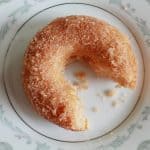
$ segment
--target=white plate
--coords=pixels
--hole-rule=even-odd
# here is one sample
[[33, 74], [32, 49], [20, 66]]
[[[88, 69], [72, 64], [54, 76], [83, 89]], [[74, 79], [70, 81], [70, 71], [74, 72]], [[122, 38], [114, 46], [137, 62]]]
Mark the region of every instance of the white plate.
[[[111, 149], [113, 150], [117, 148], [121, 149], [126, 149], [125, 143], [132, 142], [131, 135], [135, 135], [134, 139], [136, 139], [137, 134], [136, 130], [141, 130], [144, 119], [148, 119], [148, 117], [150, 110], [147, 100], [148, 99], [147, 92], [149, 88], [147, 85], [149, 80], [148, 75], [149, 71], [148, 60], [149, 54], [142, 40], [143, 36], [139, 32], [138, 28], [132, 28], [135, 24], [123, 13], [124, 19], [119, 13], [103, 4], [95, 3], [75, 3], [49, 2], [45, 1], [41, 6], [38, 1], [24, 1], [21, 7], [12, 12], [6, 23], [2, 25], [0, 34], [1, 44], [1, 53], [0, 57], [1, 64], [0, 68], [2, 81], [1, 88], [0, 99], [2, 99], [0, 110], [0, 119], [2, 124], [0, 124], [0, 132], [2, 129], [2, 138], [4, 139], [0, 144], [0, 148], [11, 149], [11, 148], [18, 149], [21, 147], [21, 142], [26, 148], [39, 149], [45, 150], [50, 148], [55, 149], [78, 149], [76, 148], [85, 149]], [[85, 112], [90, 124], [89, 130], [80, 132], [69, 131], [55, 125], [47, 121], [38, 115], [31, 106], [24, 93], [21, 82], [21, 73], [23, 57], [26, 47], [31, 39], [35, 34], [39, 30], [55, 18], [70, 15], [86, 15], [96, 17], [106, 21], [117, 28], [128, 36], [131, 42], [132, 47], [138, 62], [138, 81], [137, 88], [134, 90], [123, 88], [116, 88], [116, 83], [110, 80], [101, 78], [97, 79], [95, 75], [86, 64], [75, 63], [66, 68], [66, 72], [68, 79], [72, 81], [72, 82], [76, 80], [73, 74], [75, 71], [82, 70], [86, 72], [89, 84], [89, 88], [86, 90], [79, 91], [78, 94], [84, 104]], [[132, 15], [131, 12], [135, 10], [128, 4], [124, 6], [118, 0], [118, 4], [123, 7], [128, 14], [137, 21], [139, 26], [143, 29], [141, 26], [143, 22]], [[108, 97], [104, 95], [104, 91], [108, 89], [114, 89], [117, 91], [116, 95], [112, 97]], [[146, 140], [139, 145], [137, 143], [139, 139], [138, 138], [133, 147], [148, 147], [150, 142]], [[4, 128], [11, 130], [11, 136], [6, 137], [8, 130]], [[98, 112], [93, 112], [92, 109], [94, 107], [98, 108]], [[115, 107], [111, 106], [113, 102], [117, 103]], [[150, 37], [146, 36], [147, 45]], [[111, 4], [116, 4], [116, 1], [110, 1]], [[98, 93], [104, 96], [97, 96]], [[144, 133], [148, 136], [150, 134]]]

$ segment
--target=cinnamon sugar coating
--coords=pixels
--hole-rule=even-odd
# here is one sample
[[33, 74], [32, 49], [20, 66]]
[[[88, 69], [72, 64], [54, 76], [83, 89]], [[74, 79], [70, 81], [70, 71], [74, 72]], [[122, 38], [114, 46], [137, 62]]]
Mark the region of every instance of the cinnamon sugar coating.
[[65, 79], [64, 75], [65, 65], [71, 62], [72, 59], [77, 58], [85, 60], [91, 67], [97, 75], [109, 78], [117, 82], [124, 87], [135, 88], [136, 84], [137, 76], [137, 67], [136, 60], [131, 48], [130, 43], [127, 37], [123, 34], [119, 32], [116, 28], [101, 20], [92, 17], [86, 16], [68, 16], [63, 18], [59, 18], [50, 23], [39, 32], [35, 36], [30, 43], [25, 53], [24, 61], [23, 74], [23, 85], [27, 96], [38, 113], [48, 120], [64, 128], [77, 131], [83, 130], [87, 130], [87, 120], [84, 114], [83, 107], [78, 97], [77, 97], [75, 88]]

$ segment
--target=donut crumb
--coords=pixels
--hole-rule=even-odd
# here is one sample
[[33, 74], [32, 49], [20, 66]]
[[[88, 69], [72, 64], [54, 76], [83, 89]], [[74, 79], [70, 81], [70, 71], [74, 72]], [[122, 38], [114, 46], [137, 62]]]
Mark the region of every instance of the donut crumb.
[[117, 102], [116, 101], [112, 101], [112, 106], [115, 107], [117, 106]]
[[81, 90], [82, 89], [88, 89], [88, 81], [86, 80], [82, 80], [84, 81], [74, 81], [73, 84], [76, 88], [77, 86], [77, 89]]
[[81, 82], [81, 88], [84, 89], [88, 89], [88, 82], [89, 81], [85, 80]]
[[86, 76], [86, 73], [83, 71], [78, 71], [74, 73], [74, 76], [79, 80], [85, 80]]
[[83, 71], [78, 71], [74, 73], [74, 75], [77, 79], [78, 81], [73, 82], [73, 86], [74, 85], [79, 89], [88, 89], [88, 82], [86, 78], [86, 73]]
[[123, 103], [121, 99], [117, 99], [119, 100], [113, 100], [111, 104], [112, 104], [112, 107], [117, 107], [122, 103]]
[[91, 108], [92, 110], [92, 112], [98, 112], [99, 111], [98, 107], [95, 106]]
[[116, 90], [114, 89], [110, 89], [112, 90], [107, 90], [104, 92], [106, 96], [112, 97], [113, 96], [116, 94]]

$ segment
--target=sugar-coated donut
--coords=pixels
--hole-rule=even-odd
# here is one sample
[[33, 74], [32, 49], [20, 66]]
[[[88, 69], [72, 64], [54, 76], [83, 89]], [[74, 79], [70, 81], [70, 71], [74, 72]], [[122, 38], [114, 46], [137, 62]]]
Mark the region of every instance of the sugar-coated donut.
[[23, 74], [23, 85], [27, 96], [38, 113], [48, 120], [64, 128], [77, 131], [83, 130], [87, 129], [87, 120], [84, 114], [82, 104], [77, 96], [75, 87], [71, 83], [65, 79], [64, 75], [65, 65], [69, 63], [73, 60], [77, 58], [82, 59], [88, 63], [95, 72], [99, 76], [107, 77], [117, 82], [121, 85], [125, 87], [134, 88], [136, 87], [137, 73], [137, 66], [136, 59], [132, 51], [130, 43], [127, 37], [123, 34], [119, 32], [116, 28], [101, 20], [92, 17], [86, 16], [68, 16], [66, 17], [58, 18], [49, 24], [40, 31], [35, 36], [30, 43], [25, 53], [24, 61]]

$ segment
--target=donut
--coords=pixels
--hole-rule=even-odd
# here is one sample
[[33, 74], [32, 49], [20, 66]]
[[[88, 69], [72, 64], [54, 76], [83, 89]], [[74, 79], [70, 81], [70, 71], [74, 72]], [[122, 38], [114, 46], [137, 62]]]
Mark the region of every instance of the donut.
[[26, 50], [24, 57], [23, 74], [22, 73], [23, 85], [24, 89], [27, 96], [31, 103], [38, 113], [46, 119], [61, 127], [74, 131], [80, 131], [88, 129], [88, 122], [84, 112], [83, 106], [77, 95], [77, 91], [75, 87], [64, 77], [65, 66], [70, 63], [77, 59], [81, 59], [87, 63], [99, 77], [103, 77], [111, 79], [123, 86], [129, 88], [133, 89], [136, 87], [137, 77], [137, 64], [135, 56], [132, 50], [131, 45], [127, 37], [117, 29], [111, 25], [102, 20], [93, 17], [87, 16], [66, 16], [54, 20], [36, 34], [29, 44]]

